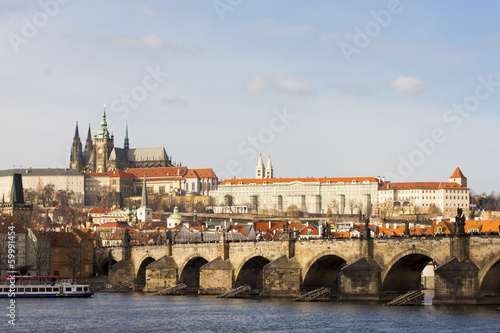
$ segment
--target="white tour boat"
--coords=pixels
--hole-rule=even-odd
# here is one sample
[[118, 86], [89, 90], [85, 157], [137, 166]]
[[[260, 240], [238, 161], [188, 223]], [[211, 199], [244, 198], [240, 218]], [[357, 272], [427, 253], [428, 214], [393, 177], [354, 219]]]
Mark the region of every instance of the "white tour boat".
[[71, 279], [62, 279], [58, 276], [5, 276], [1, 279], [0, 286], [0, 298], [5, 298], [56, 297], [90, 297], [94, 294], [89, 285], [79, 284], [73, 283]]

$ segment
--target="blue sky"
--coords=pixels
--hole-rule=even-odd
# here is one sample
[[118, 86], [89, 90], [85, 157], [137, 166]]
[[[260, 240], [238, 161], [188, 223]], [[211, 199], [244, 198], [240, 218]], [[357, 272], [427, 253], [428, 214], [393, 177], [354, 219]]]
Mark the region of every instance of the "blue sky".
[[122, 148], [125, 126], [128, 122], [131, 148], [164, 147], [174, 160], [192, 168], [212, 167], [219, 177], [253, 177], [258, 154], [271, 155], [276, 177], [297, 177], [385, 176], [394, 181], [445, 181], [458, 165], [468, 178], [469, 186], [477, 193], [500, 190], [498, 134], [500, 93], [500, 24], [497, 17], [500, 2], [482, 0], [481, 5], [468, 1], [268, 1], [251, 0], [149, 1], [3, 0], [0, 4], [0, 97], [3, 120], [0, 124], [3, 152], [0, 168], [25, 167], [63, 167], [69, 165], [70, 148], [76, 121], [80, 124], [81, 140], [85, 141], [88, 125], [96, 134], [105, 103], [109, 126], [115, 135], [115, 145]]

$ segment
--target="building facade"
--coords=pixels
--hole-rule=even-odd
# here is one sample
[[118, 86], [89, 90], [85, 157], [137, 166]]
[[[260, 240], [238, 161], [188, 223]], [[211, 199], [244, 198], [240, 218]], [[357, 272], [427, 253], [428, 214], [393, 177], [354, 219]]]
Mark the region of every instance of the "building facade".
[[115, 170], [124, 170], [130, 168], [173, 167], [172, 159], [167, 154], [164, 148], [155, 148], [133, 149], [129, 148], [128, 125], [126, 128], [123, 148], [114, 147], [114, 135], [108, 131], [107, 125], [106, 114], [104, 109], [99, 133], [92, 139], [90, 125], [88, 132], [85, 148], [83, 151], [79, 133], [78, 123], [77, 123], [73, 140], [70, 159], [70, 168], [83, 172], [92, 173], [103, 173]]
[[429, 212], [433, 213], [453, 213], [457, 211], [457, 208], [461, 208], [464, 212], [469, 211], [470, 207], [470, 191], [467, 187], [467, 179], [458, 167], [447, 182], [413, 182], [395, 183], [387, 182], [380, 187], [378, 200], [382, 207], [387, 207], [388, 209], [405, 210], [416, 213], [425, 213]]
[[[35, 191], [40, 190], [47, 185], [54, 185], [54, 193], [59, 190], [72, 191], [73, 193], [72, 199], [74, 204], [83, 204], [84, 202], [85, 191], [84, 182], [84, 175], [76, 170], [68, 169], [53, 169], [49, 168], [41, 169], [35, 169], [30, 168], [26, 169], [18, 169], [0, 170], [0, 194], [6, 202], [11, 195], [13, 174], [18, 172], [22, 177], [22, 186], [24, 190], [31, 189], [29, 190]], [[32, 198], [28, 197], [25, 197], [25, 201], [32, 202]]]
[[217, 188], [218, 180], [213, 170], [209, 168], [195, 169], [189, 169], [184, 166], [177, 167], [139, 168], [130, 168], [125, 171], [114, 170], [103, 173], [85, 173], [85, 206], [95, 206], [104, 194], [111, 191], [119, 194], [121, 200], [133, 196], [142, 196], [143, 188], [143, 179], [145, 178], [147, 183], [146, 190], [148, 194], [167, 195], [173, 196], [196, 195], [207, 196], [212, 191]]
[[[295, 206], [299, 211], [317, 214], [326, 214], [329, 209], [335, 214], [354, 214], [360, 211], [368, 215], [377, 204], [377, 195], [378, 189], [381, 184], [381, 180], [373, 177], [315, 178], [275, 178], [270, 156], [265, 168], [260, 155], [256, 168], [256, 179], [229, 179], [222, 182], [211, 194], [217, 206], [213, 211], [222, 212], [233, 211], [233, 206], [238, 211], [243, 212], [254, 210], [269, 210], [279, 212], [285, 212], [289, 208]], [[248, 210], [243, 208], [248, 206]]]

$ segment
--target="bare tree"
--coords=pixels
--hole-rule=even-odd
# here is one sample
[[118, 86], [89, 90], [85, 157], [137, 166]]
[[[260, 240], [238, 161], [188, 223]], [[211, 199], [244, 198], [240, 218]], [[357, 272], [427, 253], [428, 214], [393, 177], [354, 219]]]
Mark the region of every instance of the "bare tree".
[[162, 196], [158, 194], [154, 194], [156, 195], [152, 195], [148, 196], [148, 205], [153, 211], [157, 211], [160, 209], [162, 201]]
[[64, 206], [69, 206], [71, 201], [74, 194], [73, 191], [62, 190], [58, 190], [55, 194], [55, 200], [57, 201], [59, 205]]
[[110, 186], [104, 186], [100, 188], [100, 196], [99, 194], [97, 205], [100, 207], [104, 207], [109, 208], [113, 206], [115, 204], [119, 203], [118, 199], [119, 195], [116, 191], [111, 189]]
[[287, 209], [286, 213], [287, 217], [291, 217], [298, 218], [300, 216], [300, 212], [297, 206], [295, 205], [290, 205]]
[[334, 200], [329, 206], [329, 209], [331, 206], [332, 211], [337, 215], [339, 215], [340, 211], [340, 205], [338, 201]]
[[349, 199], [348, 202], [348, 206], [350, 210], [350, 213], [352, 216], [354, 208], [357, 207], [357, 202], [353, 199]]
[[382, 216], [391, 217], [393, 216], [395, 208], [393, 200], [389, 200], [384, 202], [380, 205], [381, 210], [381, 214]]
[[204, 204], [201, 202], [197, 202], [195, 206], [196, 212], [199, 213], [205, 213], [206, 209]]
[[224, 198], [225, 200], [225, 205], [229, 207], [231, 213], [233, 213], [233, 212], [232, 208], [234, 199], [232, 195], [228, 194], [226, 194]]
[[55, 191], [55, 185], [53, 184], [48, 184], [43, 187], [39, 196], [41, 200], [42, 206], [45, 207], [49, 204], [52, 204], [53, 202]]
[[28, 230], [27, 247], [27, 261], [29, 265], [33, 265], [36, 271], [36, 275], [48, 275], [50, 267], [49, 268], [50, 258], [50, 247], [51, 239], [47, 237], [45, 233], [34, 231], [30, 229]]

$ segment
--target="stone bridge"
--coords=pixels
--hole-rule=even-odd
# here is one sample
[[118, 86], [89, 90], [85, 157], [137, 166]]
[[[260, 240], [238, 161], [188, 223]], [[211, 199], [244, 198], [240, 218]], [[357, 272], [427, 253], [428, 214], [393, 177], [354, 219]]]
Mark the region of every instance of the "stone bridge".
[[133, 247], [129, 248], [97, 249], [95, 256], [96, 263], [103, 274], [110, 267], [109, 276], [112, 283], [132, 281], [136, 290], [155, 291], [181, 283], [187, 284], [190, 290], [202, 294], [220, 294], [245, 284], [264, 297], [295, 297], [304, 292], [323, 286], [329, 287], [332, 294], [340, 299], [385, 301], [410, 290], [421, 289], [421, 272], [429, 263], [433, 263], [435, 276], [435, 296], [432, 304], [500, 304], [500, 237], [496, 235], [482, 236], [444, 237], [310, 240], [262, 242], [227, 242]]

